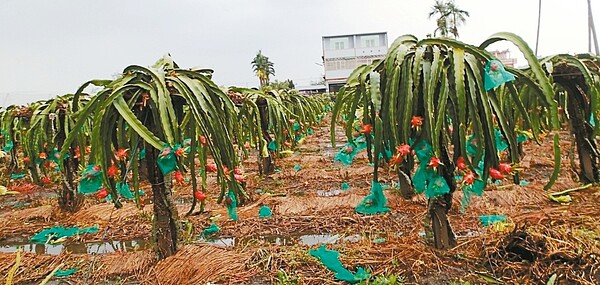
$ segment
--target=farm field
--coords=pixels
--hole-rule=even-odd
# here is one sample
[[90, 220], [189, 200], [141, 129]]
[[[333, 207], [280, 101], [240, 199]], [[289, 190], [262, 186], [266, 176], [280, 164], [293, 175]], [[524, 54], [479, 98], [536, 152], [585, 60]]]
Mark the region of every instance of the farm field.
[[[520, 162], [522, 185], [514, 185], [508, 179], [487, 186], [481, 197], [476, 197], [461, 211], [462, 191], [455, 192], [449, 218], [457, 239], [457, 245], [447, 250], [438, 250], [427, 244], [423, 224], [428, 200], [421, 194], [405, 200], [396, 188], [397, 175], [381, 167], [378, 174], [391, 212], [375, 215], [356, 214], [355, 208], [370, 192], [373, 174], [365, 151], [359, 153], [349, 167], [332, 160], [346, 139], [341, 127], [336, 129], [337, 148], [331, 147], [328, 118], [288, 156], [276, 159], [276, 173], [260, 177], [253, 153], [242, 163], [246, 174], [246, 190], [252, 200], [238, 207], [238, 221], [229, 220], [226, 208], [215, 201], [219, 188], [216, 178], [209, 175], [205, 212], [184, 216], [191, 206], [192, 192], [189, 183], [174, 186], [173, 194], [180, 220], [183, 239], [175, 255], [157, 262], [149, 238], [152, 234], [152, 203], [147, 202], [141, 211], [132, 203], [125, 203], [120, 210], [93, 195], [86, 197], [82, 210], [67, 215], [58, 209], [55, 187], [42, 187], [12, 180], [7, 189], [20, 194], [0, 196], [0, 272], [7, 273], [15, 263], [17, 247], [23, 248], [21, 263], [14, 275], [13, 284], [37, 284], [56, 268], [78, 270], [66, 277], [54, 278], [49, 284], [345, 284], [308, 252], [323, 245], [339, 252], [341, 263], [353, 273], [361, 267], [372, 275], [371, 284], [389, 284], [390, 277], [395, 276], [406, 284], [544, 284], [555, 274], [562, 284], [597, 284], [600, 279], [600, 226], [598, 222], [600, 194], [596, 185], [570, 192], [571, 202], [562, 204], [548, 199], [548, 193], [581, 188], [571, 164], [571, 139], [567, 132], [561, 132], [562, 166], [559, 178], [549, 191], [542, 190], [553, 168], [552, 141], [545, 138], [540, 146], [532, 142], [524, 146], [525, 155]], [[31, 244], [30, 240], [38, 231], [58, 225], [84, 227], [99, 226], [96, 233], [75, 235], [57, 244]], [[485, 215], [506, 215], [507, 221], [484, 226], [479, 218]], [[142, 183], [145, 201], [152, 201], [150, 185]], [[268, 206], [272, 211], [271, 217], [258, 217], [262, 206]], [[202, 234], [213, 222], [221, 231], [208, 235]], [[4, 282], [6, 275], [1, 275], [0, 282]]]

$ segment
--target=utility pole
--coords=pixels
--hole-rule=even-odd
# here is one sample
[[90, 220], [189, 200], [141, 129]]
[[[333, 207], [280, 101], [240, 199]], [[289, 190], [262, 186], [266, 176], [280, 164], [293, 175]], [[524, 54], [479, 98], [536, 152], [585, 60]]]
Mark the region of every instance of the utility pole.
[[[539, 0], [538, 5], [538, 19], [537, 26], [536, 41], [535, 52], [536, 58], [538, 55], [539, 40], [540, 30], [541, 14], [541, 10], [542, 0]], [[589, 0], [588, 0], [588, 4], [589, 2]]]
[[593, 38], [595, 50], [595, 54], [598, 55], [600, 54], [597, 36], [594, 24], [592, 11], [591, 6], [591, 0], [587, 0], [588, 8], [588, 52], [591, 53], [592, 51], [591, 47], [592, 43], [592, 38]]

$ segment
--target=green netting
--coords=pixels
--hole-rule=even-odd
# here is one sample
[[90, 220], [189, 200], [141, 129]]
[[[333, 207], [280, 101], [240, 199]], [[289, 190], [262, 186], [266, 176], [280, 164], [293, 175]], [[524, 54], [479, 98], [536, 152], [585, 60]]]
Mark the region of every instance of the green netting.
[[494, 223], [507, 221], [506, 220], [507, 218], [507, 216], [503, 215], [483, 215], [479, 217], [480, 220], [484, 226], [488, 226]]
[[519, 143], [523, 143], [527, 141], [528, 141], [529, 137], [526, 135], [522, 133], [519, 133], [517, 136], [517, 142]]
[[474, 135], [468, 136], [466, 148], [467, 153], [471, 156], [475, 156], [477, 153], [477, 144], [476, 139]]
[[294, 122], [293, 126], [293, 130], [296, 131], [300, 131], [301, 129], [301, 127], [299, 123], [298, 122]]
[[267, 149], [270, 151], [276, 151], [277, 149], [277, 143], [274, 141], [270, 141], [267, 147]]
[[54, 276], [59, 277], [67, 277], [77, 272], [79, 270], [77, 269], [67, 269], [65, 270], [57, 270], [54, 275]]
[[123, 183], [117, 182], [116, 185], [116, 187], [121, 196], [122, 196], [128, 199], [133, 199], [135, 198], [134, 193], [132, 193], [129, 186], [127, 182]]
[[427, 189], [427, 185], [428, 181], [432, 179], [435, 175], [435, 173], [432, 169], [428, 168], [426, 164], [420, 164], [416, 171], [415, 172], [412, 179], [414, 188], [417, 193], [422, 193], [426, 191]]
[[351, 165], [354, 157], [357, 153], [357, 150], [352, 143], [346, 143], [346, 146], [341, 149], [340, 150], [334, 157], [334, 161], [338, 161], [342, 163], [342, 164], [346, 166]]
[[157, 160], [157, 164], [159, 168], [163, 175], [165, 175], [177, 169], [176, 158], [174, 149], [169, 146], [165, 146], [162, 151], [162, 153], [158, 156]]
[[54, 148], [50, 153], [48, 157], [48, 159], [57, 163], [59, 162], [60, 156], [60, 151], [56, 148]]
[[386, 206], [387, 200], [383, 192], [382, 186], [379, 182], [373, 181], [371, 189], [371, 193], [363, 199], [363, 201], [356, 206], [355, 211], [362, 214], [368, 214], [368, 215], [380, 213], [385, 213], [391, 210]]
[[25, 175], [27, 174], [11, 174], [10, 177], [10, 179], [21, 179], [27, 176]]
[[237, 199], [233, 191], [230, 190], [228, 193], [227, 198], [229, 202], [227, 204], [227, 208], [229, 217], [233, 220], [236, 221], [238, 220], [237, 211]]
[[423, 140], [414, 147], [415, 154], [420, 162], [425, 162], [425, 164], [428, 163], [433, 155], [433, 151], [432, 147], [428, 142]]
[[327, 268], [332, 271], [336, 273], [335, 276], [336, 279], [348, 282], [353, 284], [369, 278], [370, 274], [360, 267], [357, 270], [355, 275], [343, 266], [339, 259], [339, 252], [332, 250], [327, 250], [324, 244], [315, 250], [309, 250], [309, 254], [314, 257], [318, 258], [321, 263]]
[[270, 208], [268, 206], [264, 205], [259, 209], [259, 217], [262, 218], [267, 218], [272, 216], [272, 212]]
[[213, 223], [207, 228], [203, 230], [202, 235], [206, 237], [214, 234], [220, 231], [220, 229], [217, 225]]
[[429, 199], [435, 197], [441, 196], [445, 194], [449, 193], [450, 189], [445, 179], [441, 176], [436, 173], [435, 174], [435, 175], [432, 179], [428, 181], [428, 185], [426, 190], [424, 194], [425, 194], [426, 198]]
[[484, 86], [486, 91], [493, 89], [507, 82], [515, 80], [515, 76], [509, 72], [506, 71], [502, 63], [498, 60], [489, 60], [485, 66], [484, 81]]
[[92, 234], [98, 232], [98, 226], [95, 226], [81, 229], [77, 227], [67, 228], [60, 226], [56, 226], [51, 228], [43, 230], [32, 237], [30, 241], [35, 244], [45, 244], [63, 238], [83, 234], [88, 233]]
[[382, 243], [386, 242], [386, 239], [382, 237], [377, 238], [373, 239], [373, 241], [371, 242], [376, 243]]
[[307, 130], [307, 134], [310, 135], [314, 134], [314, 130], [312, 128], [308, 128]]
[[498, 151], [505, 151], [507, 148], [508, 150], [508, 143], [507, 143], [499, 129], [495, 129], [495, 138], [496, 146]]
[[302, 168], [302, 166], [298, 165], [296, 165], [292, 168], [296, 171], [300, 171]]
[[88, 165], [86, 169], [82, 173], [82, 178], [78, 186], [78, 191], [83, 194], [91, 194], [97, 192], [102, 186], [102, 181], [100, 175], [102, 171], [96, 170], [96, 165]]
[[15, 144], [11, 141], [7, 141], [9, 142], [6, 142], [3, 149], [5, 152], [9, 152], [13, 149], [14, 145]]
[[343, 182], [340, 187], [342, 191], [343, 190], [345, 191], [347, 190], [351, 187], [350, 186], [347, 182]]
[[529, 185], [529, 182], [525, 180], [520, 180], [520, 181], [519, 185], [521, 186], [525, 186]]
[[141, 160], [145, 159], [146, 155], [146, 149], [144, 148], [140, 151], [139, 156], [139, 157]]
[[472, 185], [464, 185], [462, 186], [463, 196], [461, 206], [461, 212], [463, 213], [465, 212], [465, 208], [470, 204], [473, 195], [481, 196], [486, 185], [484, 181], [480, 179], [475, 179]]

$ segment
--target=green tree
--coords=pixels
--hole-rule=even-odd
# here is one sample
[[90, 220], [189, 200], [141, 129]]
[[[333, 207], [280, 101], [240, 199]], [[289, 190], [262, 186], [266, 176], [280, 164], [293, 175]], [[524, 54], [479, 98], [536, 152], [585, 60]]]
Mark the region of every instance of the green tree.
[[429, 18], [435, 17], [437, 14], [437, 27], [434, 31], [434, 38], [439, 31], [441, 37], [448, 37], [451, 33], [456, 39], [459, 36], [458, 31], [458, 27], [466, 21], [466, 17], [469, 17], [469, 13], [466, 11], [461, 9], [455, 4], [453, 0], [448, 1], [442, 0], [436, 0], [435, 4], [433, 5], [429, 14]]
[[[449, 38], [436, 38], [421, 40], [409, 35], [398, 38], [391, 46], [384, 60], [361, 66], [354, 71], [336, 98], [331, 128], [342, 113], [347, 121], [346, 134], [351, 142], [356, 110], [363, 108], [362, 124], [373, 126], [374, 137], [367, 136], [369, 156], [374, 162], [373, 183], [378, 183], [378, 169], [383, 159], [398, 173], [401, 187], [410, 187], [429, 198], [428, 220], [425, 233], [430, 233], [436, 248], [449, 248], [455, 245], [455, 237], [448, 220], [447, 214], [452, 204], [452, 193], [460, 187], [467, 197], [473, 194], [481, 194], [489, 178], [501, 180], [499, 151], [506, 149], [510, 164], [518, 163], [517, 130], [531, 128], [535, 138], [542, 129], [554, 131], [554, 154], [558, 161], [546, 187], [550, 187], [556, 179], [560, 165], [560, 147], [558, 143], [558, 132], [559, 128], [554, 89], [540, 63], [531, 50], [521, 38], [509, 33], [497, 33], [487, 40], [478, 48]], [[494, 89], [487, 88], [482, 75], [493, 56], [484, 50], [490, 44], [500, 40], [510, 40], [522, 51], [530, 66], [528, 71], [511, 70], [517, 79]], [[542, 106], [544, 124], [532, 124], [530, 113], [524, 106], [522, 97], [534, 99], [535, 107]], [[454, 180], [455, 172], [466, 177], [460, 185]], [[388, 152], [395, 149], [397, 153], [391, 156]]]
[[[156, 244], [157, 258], [164, 258], [176, 253], [178, 240], [178, 213], [171, 196], [172, 179], [183, 181], [182, 172], [192, 168], [198, 151], [195, 140], [201, 135], [205, 136], [201, 152], [210, 153], [215, 160], [217, 177], [221, 185], [221, 192], [217, 201], [221, 203], [227, 190], [227, 202], [245, 195], [232, 170], [238, 163], [232, 140], [236, 139], [234, 130], [239, 129], [235, 107], [230, 99], [211, 80], [212, 70], [180, 69], [170, 57], [166, 56], [150, 68], [133, 65], [126, 68], [120, 77], [110, 83], [76, 114], [77, 121], [65, 141], [60, 154], [65, 155], [70, 149], [71, 144], [82, 131], [81, 127], [91, 115], [92, 120], [90, 164], [82, 176], [99, 175], [103, 185], [108, 188], [113, 202], [119, 208], [121, 196], [128, 196], [123, 193], [129, 191], [128, 182], [133, 182], [135, 199], [139, 202], [138, 182], [140, 166], [144, 163], [152, 189], [154, 213], [153, 224], [153, 240]], [[200, 155], [201, 167], [206, 165], [206, 155]]]
[[271, 62], [267, 56], [263, 55], [260, 49], [251, 63], [254, 71], [259, 80], [261, 88], [269, 84], [269, 77], [275, 74], [274, 66], [273, 62]]

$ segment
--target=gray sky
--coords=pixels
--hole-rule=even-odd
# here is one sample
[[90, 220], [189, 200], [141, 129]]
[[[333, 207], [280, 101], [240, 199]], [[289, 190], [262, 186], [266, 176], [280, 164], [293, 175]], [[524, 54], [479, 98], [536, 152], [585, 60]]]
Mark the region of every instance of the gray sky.
[[[98, 0], [94, 1], [74, 0], [0, 0], [0, 106], [24, 103], [73, 92], [83, 83], [91, 79], [109, 79], [131, 64], [149, 66], [166, 53], [170, 53], [181, 67], [204, 66], [215, 70], [214, 81], [220, 85], [254, 86], [259, 84], [253, 73], [250, 62], [260, 48], [275, 65], [276, 80], [292, 79], [298, 85], [306, 85], [322, 76], [321, 57], [321, 36], [330, 35], [387, 31], [390, 44], [398, 36], [408, 33], [423, 38], [435, 29], [435, 20], [427, 17], [434, 0], [224, 0], [217, 1], [187, 0]], [[459, 28], [460, 40], [477, 46], [494, 32], [507, 31], [521, 35], [534, 50], [537, 19], [537, 0], [505, 0], [501, 1], [455, 0], [457, 5], [471, 14], [464, 26]], [[539, 55], [587, 52], [587, 0], [545, 0], [543, 3]], [[600, 3], [592, 1], [596, 25], [600, 30]], [[512, 47], [502, 43], [499, 48]], [[512, 48], [513, 57], [518, 52]]]

